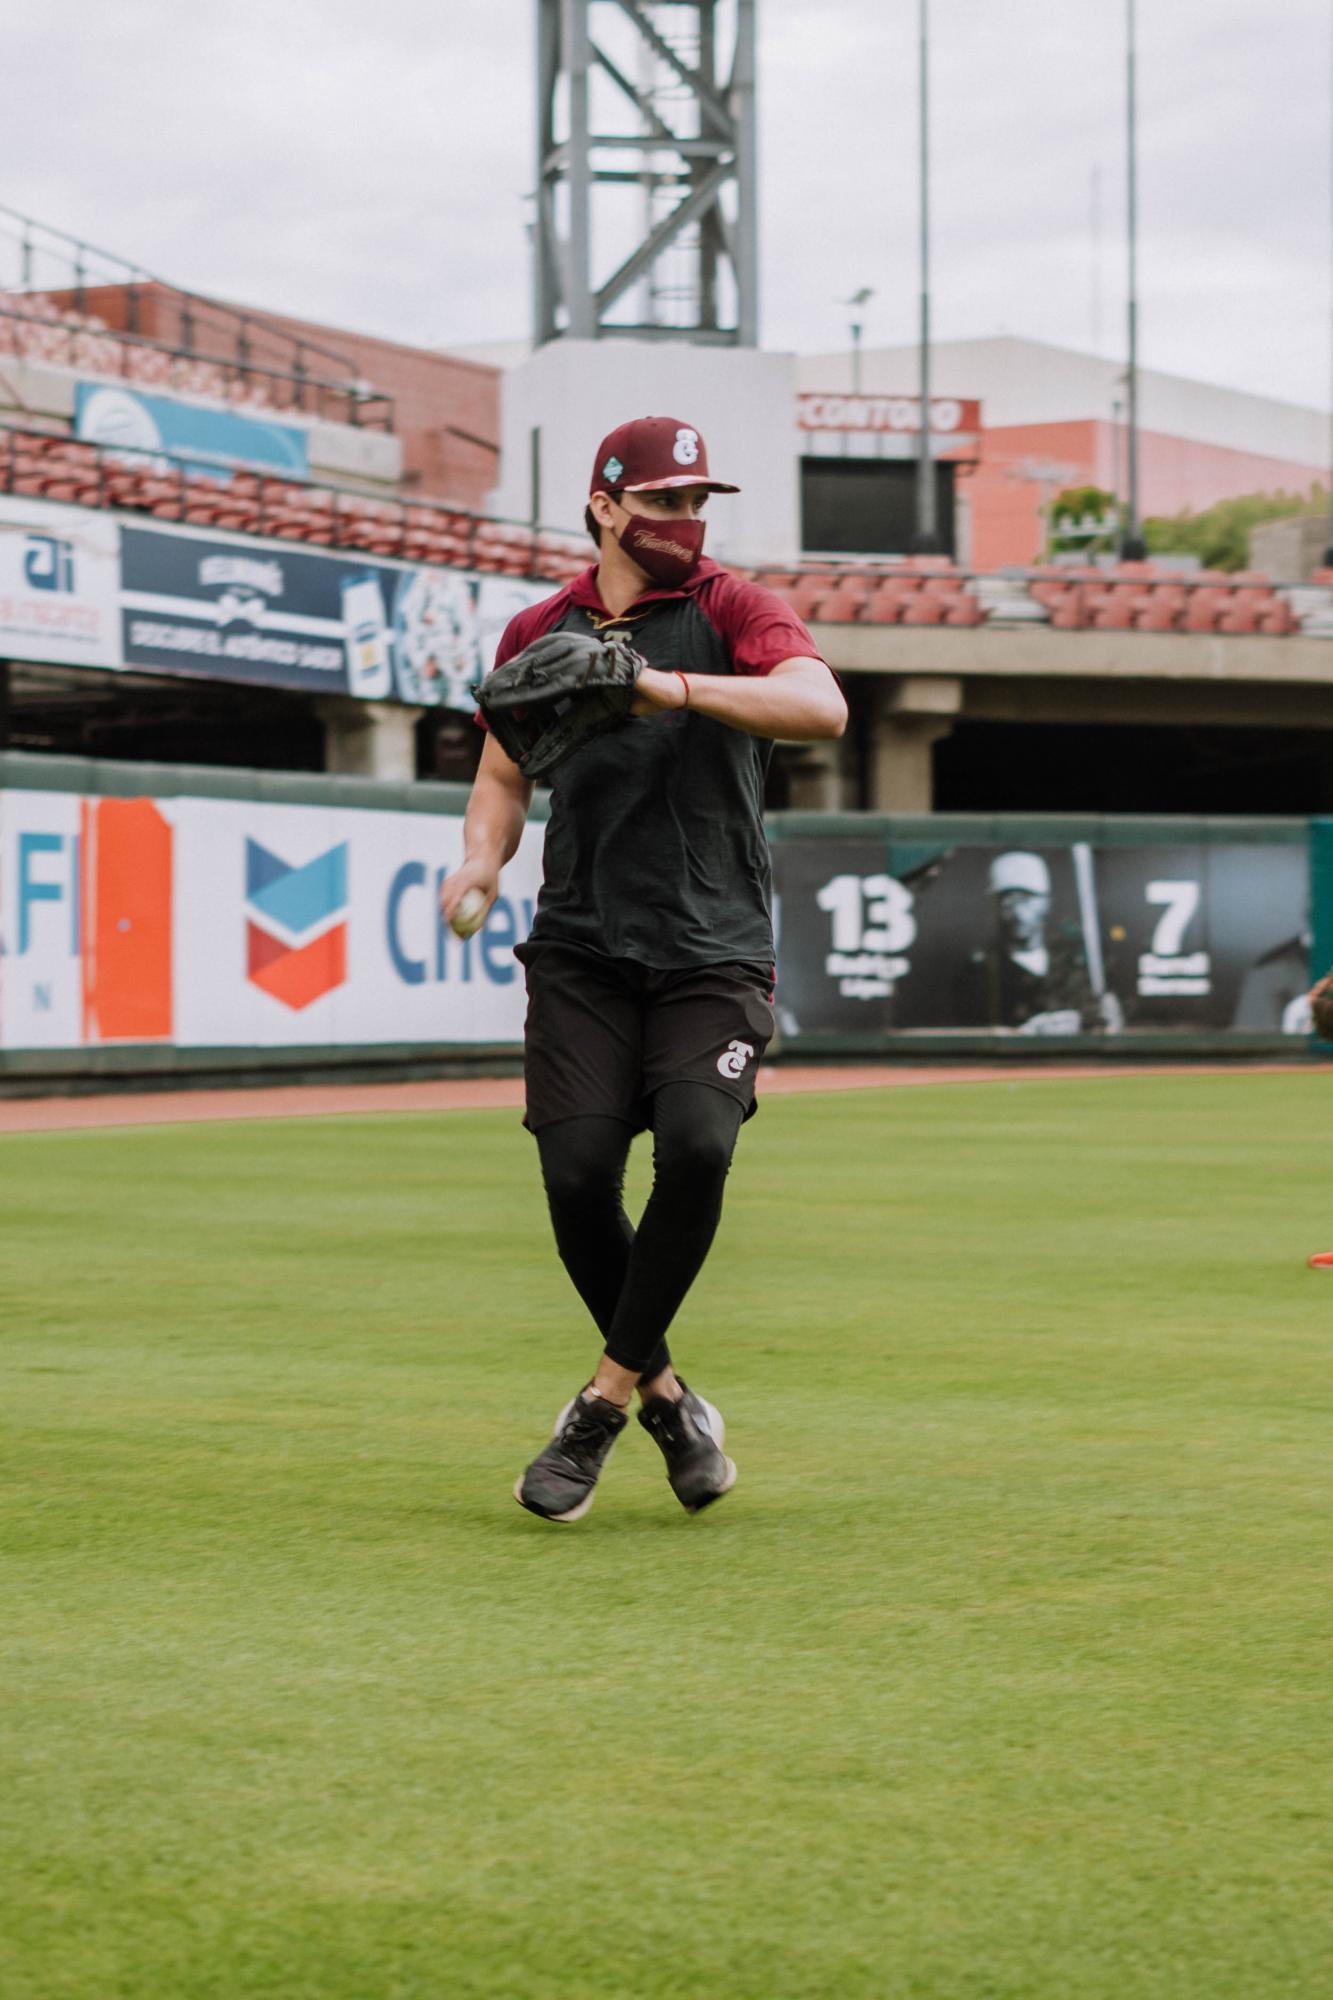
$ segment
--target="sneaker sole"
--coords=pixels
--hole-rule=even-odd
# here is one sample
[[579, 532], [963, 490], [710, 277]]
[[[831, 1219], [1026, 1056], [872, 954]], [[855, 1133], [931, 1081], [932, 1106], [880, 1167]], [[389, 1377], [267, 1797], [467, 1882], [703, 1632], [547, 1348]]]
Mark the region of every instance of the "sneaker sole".
[[522, 1496], [523, 1478], [521, 1474], [513, 1488], [513, 1496], [524, 1509], [535, 1517], [553, 1524], [571, 1524], [585, 1516], [592, 1507], [595, 1496], [595, 1488], [576, 1507], [561, 1514], [549, 1514], [529, 1505]]

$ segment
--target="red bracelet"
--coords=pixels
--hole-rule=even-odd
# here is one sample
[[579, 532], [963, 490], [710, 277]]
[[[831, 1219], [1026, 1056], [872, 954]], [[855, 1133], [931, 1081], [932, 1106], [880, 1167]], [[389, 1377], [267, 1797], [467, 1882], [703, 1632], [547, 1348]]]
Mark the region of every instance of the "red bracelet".
[[690, 694], [689, 683], [683, 671], [679, 670], [673, 670], [682, 682], [685, 696], [684, 707], [688, 709], [690, 704]]

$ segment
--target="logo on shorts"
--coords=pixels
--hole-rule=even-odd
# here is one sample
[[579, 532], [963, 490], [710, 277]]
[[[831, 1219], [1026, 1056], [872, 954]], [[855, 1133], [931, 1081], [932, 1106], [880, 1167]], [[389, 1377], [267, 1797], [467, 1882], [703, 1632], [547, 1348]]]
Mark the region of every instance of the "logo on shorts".
[[724, 1077], [739, 1078], [743, 1072], [747, 1062], [755, 1055], [753, 1046], [741, 1040], [733, 1040], [719, 1057], [716, 1066], [719, 1073]]

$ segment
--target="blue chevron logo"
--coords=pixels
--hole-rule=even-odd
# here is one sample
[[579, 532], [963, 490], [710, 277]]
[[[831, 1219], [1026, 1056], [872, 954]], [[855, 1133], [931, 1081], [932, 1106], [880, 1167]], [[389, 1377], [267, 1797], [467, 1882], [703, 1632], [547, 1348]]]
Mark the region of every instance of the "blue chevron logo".
[[294, 866], [249, 837], [246, 842], [246, 900], [255, 913], [281, 926], [290, 936], [300, 936], [344, 909], [348, 900], [347, 842], [341, 843], [305, 864]]

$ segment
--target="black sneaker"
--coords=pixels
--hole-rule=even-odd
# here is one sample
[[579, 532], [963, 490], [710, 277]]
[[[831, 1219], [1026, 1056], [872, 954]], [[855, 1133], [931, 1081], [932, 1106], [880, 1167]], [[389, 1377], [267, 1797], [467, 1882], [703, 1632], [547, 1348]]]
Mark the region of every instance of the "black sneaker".
[[638, 1420], [662, 1449], [672, 1490], [688, 1512], [695, 1513], [725, 1495], [737, 1481], [737, 1467], [724, 1453], [725, 1425], [719, 1411], [681, 1382], [682, 1398], [677, 1403], [663, 1397], [654, 1397], [641, 1407]]
[[585, 1390], [559, 1413], [551, 1441], [527, 1468], [513, 1488], [514, 1497], [528, 1510], [552, 1522], [571, 1523], [583, 1517], [592, 1505], [597, 1481], [614, 1442], [628, 1421], [626, 1412], [600, 1396], [589, 1398]]

